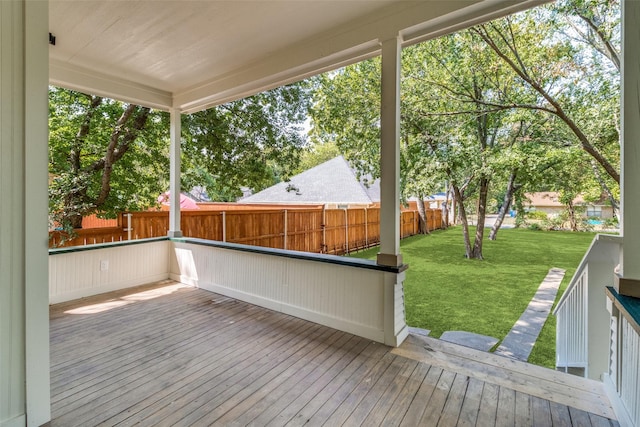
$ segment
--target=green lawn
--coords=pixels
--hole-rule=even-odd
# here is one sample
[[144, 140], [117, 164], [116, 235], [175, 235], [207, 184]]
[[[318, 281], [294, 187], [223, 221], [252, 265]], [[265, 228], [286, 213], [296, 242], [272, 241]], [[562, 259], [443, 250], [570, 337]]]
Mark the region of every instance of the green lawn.
[[[415, 236], [402, 240], [401, 246], [404, 262], [410, 264], [405, 283], [406, 318], [408, 325], [432, 330], [431, 336], [438, 337], [446, 330], [464, 330], [503, 339], [525, 309], [550, 268], [555, 267], [566, 269], [566, 273], [558, 294], [558, 299], [565, 289], [594, 236], [594, 233], [548, 232], [519, 229], [501, 229], [495, 242], [485, 238], [483, 252], [485, 261], [467, 260], [464, 256], [464, 244], [460, 226], [443, 231], [437, 231], [427, 236]], [[553, 368], [555, 361], [555, 318], [550, 315], [529, 359], [533, 363]], [[378, 247], [352, 255], [373, 259], [378, 251]]]

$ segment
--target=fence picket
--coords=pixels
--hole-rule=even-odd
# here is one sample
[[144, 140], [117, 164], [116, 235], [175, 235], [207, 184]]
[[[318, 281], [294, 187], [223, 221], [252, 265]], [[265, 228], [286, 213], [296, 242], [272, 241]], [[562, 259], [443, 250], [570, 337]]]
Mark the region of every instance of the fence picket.
[[[377, 245], [380, 239], [380, 211], [379, 207], [342, 209], [325, 209], [318, 207], [303, 209], [254, 209], [218, 211], [204, 210], [181, 212], [181, 228], [185, 236], [235, 243], [308, 252], [335, 254], [339, 255]], [[68, 239], [62, 231], [53, 231], [48, 234], [50, 247], [86, 245], [88, 241], [100, 242], [129, 240], [133, 237], [139, 239], [166, 236], [169, 229], [169, 213], [165, 211], [146, 211], [120, 214], [119, 227], [84, 229], [76, 230], [76, 236]], [[415, 210], [401, 211], [400, 228], [401, 236], [405, 237], [417, 234], [419, 217]], [[436, 209], [427, 209], [427, 219], [429, 230], [442, 228], [442, 218], [441, 211]]]

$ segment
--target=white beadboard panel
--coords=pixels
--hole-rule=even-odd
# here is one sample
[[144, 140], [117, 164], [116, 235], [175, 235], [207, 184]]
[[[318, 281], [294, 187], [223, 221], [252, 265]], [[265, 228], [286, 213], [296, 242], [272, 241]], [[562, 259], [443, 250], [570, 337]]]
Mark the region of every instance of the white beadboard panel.
[[310, 260], [306, 260], [174, 241], [171, 262], [170, 278], [205, 289], [348, 332], [384, 343], [384, 272], [380, 271]]
[[[127, 245], [96, 245], [95, 248], [65, 253], [59, 253], [49, 256], [49, 279], [50, 303], [57, 303], [165, 279], [169, 278], [169, 265], [171, 242], [167, 240]], [[102, 268], [104, 262], [108, 263], [107, 269]]]

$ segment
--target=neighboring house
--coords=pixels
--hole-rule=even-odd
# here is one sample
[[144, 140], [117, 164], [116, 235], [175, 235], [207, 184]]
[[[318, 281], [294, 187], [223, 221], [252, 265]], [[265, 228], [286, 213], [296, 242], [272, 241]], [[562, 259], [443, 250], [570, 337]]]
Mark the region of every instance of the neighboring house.
[[[557, 192], [537, 192], [525, 194], [526, 201], [524, 206], [527, 211], [541, 211], [546, 213], [550, 216], [557, 216], [565, 210], [566, 206], [559, 201], [559, 197]], [[584, 216], [588, 217], [613, 218], [613, 210], [611, 206], [600, 202], [596, 203], [586, 202], [582, 196], [578, 196], [573, 201], [574, 206], [580, 206], [586, 208], [583, 213]]]
[[380, 182], [365, 176], [359, 178], [357, 173], [341, 155], [335, 158], [292, 177], [289, 181], [280, 183], [237, 201], [243, 204], [272, 204], [323, 205], [328, 208], [339, 208], [371, 206], [380, 202]]
[[[187, 194], [181, 192], [180, 197], [180, 210], [196, 210], [200, 209], [196, 203], [196, 201]], [[170, 191], [165, 191], [167, 192], [163, 193], [158, 197], [157, 201], [160, 205], [160, 209], [164, 211], [169, 211], [170, 205]]]

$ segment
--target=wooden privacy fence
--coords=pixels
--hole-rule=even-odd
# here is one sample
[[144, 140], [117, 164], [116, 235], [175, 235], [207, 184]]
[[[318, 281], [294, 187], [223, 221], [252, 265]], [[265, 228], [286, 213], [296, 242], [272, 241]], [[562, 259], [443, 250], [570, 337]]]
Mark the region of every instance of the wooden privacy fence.
[[[377, 245], [380, 239], [380, 208], [325, 209], [321, 208], [298, 209], [210, 211], [202, 210], [181, 212], [181, 229], [184, 236], [212, 240], [267, 247], [318, 253], [343, 254]], [[169, 230], [169, 213], [164, 211], [124, 213], [119, 216], [118, 227], [75, 230], [77, 235], [66, 239], [64, 234], [59, 231], [50, 232], [49, 247], [74, 246], [166, 236]], [[418, 233], [419, 215], [416, 210], [401, 211], [400, 227], [401, 239]], [[427, 221], [430, 230], [442, 228], [442, 218], [441, 211], [436, 209], [427, 209]]]

